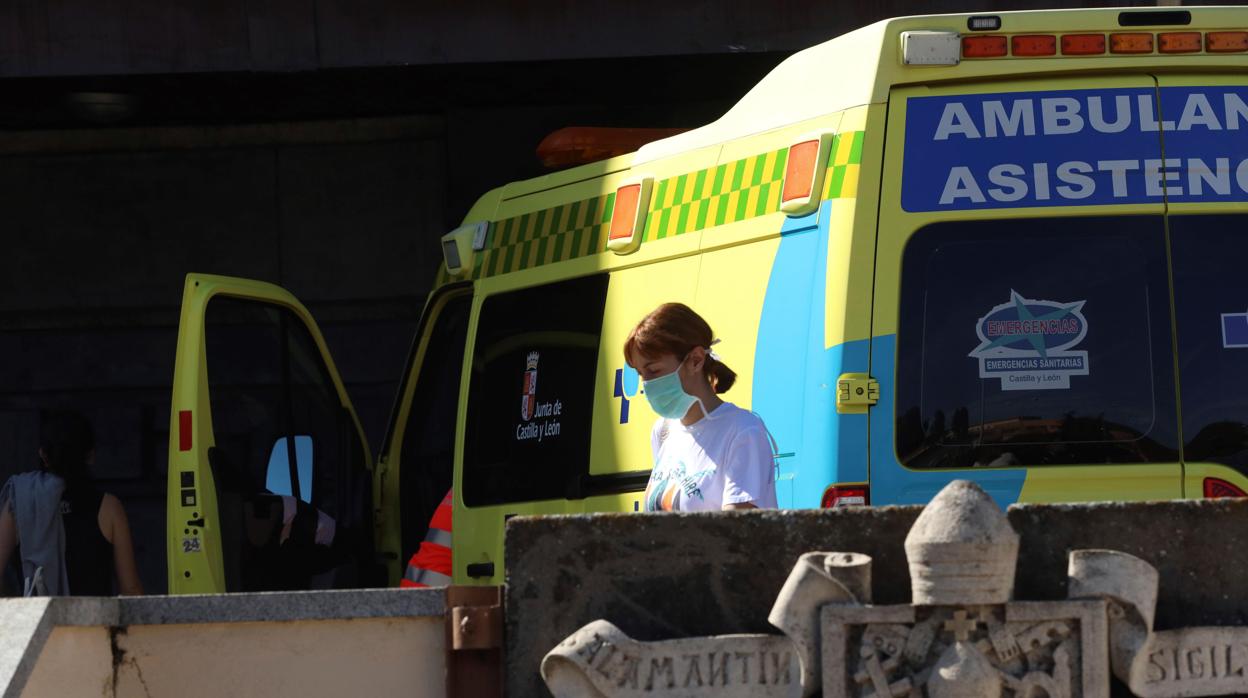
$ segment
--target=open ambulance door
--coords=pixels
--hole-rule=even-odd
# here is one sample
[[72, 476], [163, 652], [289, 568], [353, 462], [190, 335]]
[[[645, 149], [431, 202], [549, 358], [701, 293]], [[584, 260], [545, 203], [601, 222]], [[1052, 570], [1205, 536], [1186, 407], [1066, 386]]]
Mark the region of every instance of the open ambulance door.
[[379, 559], [386, 567], [388, 586], [396, 586], [408, 560], [426, 538], [446, 545], [437, 531], [430, 537], [429, 521], [453, 483], [456, 429], [465, 346], [473, 297], [471, 283], [446, 285], [435, 292], [426, 305], [411, 349], [384, 442], [375, 480], [374, 497]]
[[290, 293], [269, 283], [190, 273], [185, 282], [174, 374], [167, 493], [167, 537], [169, 592], [173, 594], [371, 586], [383, 581], [374, 564], [370, 456], [360, 425], [321, 334], [307, 310]]

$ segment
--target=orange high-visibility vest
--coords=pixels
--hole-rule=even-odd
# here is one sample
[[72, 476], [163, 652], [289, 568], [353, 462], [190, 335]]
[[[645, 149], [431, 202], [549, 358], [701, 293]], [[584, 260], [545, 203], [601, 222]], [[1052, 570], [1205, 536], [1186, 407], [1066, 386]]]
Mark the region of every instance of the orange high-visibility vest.
[[400, 582], [400, 586], [406, 588], [414, 588], [450, 585], [452, 572], [452, 551], [451, 547], [452, 523], [452, 492], [449, 490], [431, 518], [427, 534], [417, 550], [409, 560], [404, 578]]

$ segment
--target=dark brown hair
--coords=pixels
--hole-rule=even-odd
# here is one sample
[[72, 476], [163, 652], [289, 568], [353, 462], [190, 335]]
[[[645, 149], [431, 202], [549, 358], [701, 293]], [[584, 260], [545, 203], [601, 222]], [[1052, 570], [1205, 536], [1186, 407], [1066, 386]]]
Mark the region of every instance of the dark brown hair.
[[40, 433], [40, 446], [46, 459], [44, 469], [72, 482], [83, 481], [89, 478], [87, 461], [95, 447], [95, 436], [90, 423], [81, 413], [70, 411], [53, 411], [42, 414]]
[[708, 350], [703, 367], [703, 372], [715, 393], [724, 393], [732, 387], [737, 375], [723, 363], [711, 357], [709, 351], [714, 336], [708, 323], [692, 309], [682, 303], [666, 303], [658, 307], [639, 322], [630, 333], [623, 347], [626, 361], [635, 356], [653, 359], [665, 354], [672, 354], [683, 360], [693, 348], [700, 346]]

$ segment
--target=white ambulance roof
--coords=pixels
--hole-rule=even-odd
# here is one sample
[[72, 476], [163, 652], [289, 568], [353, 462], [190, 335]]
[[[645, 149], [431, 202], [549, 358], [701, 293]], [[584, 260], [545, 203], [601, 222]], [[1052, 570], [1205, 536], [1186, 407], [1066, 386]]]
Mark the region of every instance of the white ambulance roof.
[[891, 20], [884, 20], [794, 54], [775, 68], [719, 119], [705, 126], [645, 145], [633, 157], [632, 167], [670, 156], [745, 137], [871, 102], [881, 58], [885, 35]]

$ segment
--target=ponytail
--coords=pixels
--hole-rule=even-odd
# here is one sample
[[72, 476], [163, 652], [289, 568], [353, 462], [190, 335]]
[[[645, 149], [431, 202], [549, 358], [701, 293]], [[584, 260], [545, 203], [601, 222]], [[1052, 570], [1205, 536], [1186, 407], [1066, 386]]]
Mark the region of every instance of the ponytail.
[[708, 352], [704, 369], [708, 376], [711, 386], [716, 394], [724, 393], [731, 389], [735, 382], [737, 374], [725, 364], [721, 361], [711, 356]]

